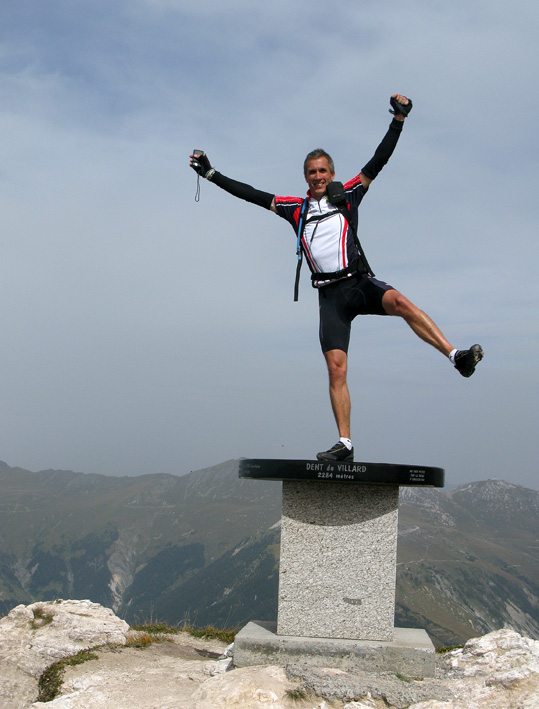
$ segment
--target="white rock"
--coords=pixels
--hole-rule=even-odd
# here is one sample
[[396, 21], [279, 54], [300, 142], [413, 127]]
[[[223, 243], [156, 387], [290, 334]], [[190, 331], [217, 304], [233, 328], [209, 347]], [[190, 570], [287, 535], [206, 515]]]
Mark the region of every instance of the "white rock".
[[37, 697], [37, 681], [46, 667], [63, 658], [95, 646], [107, 644], [125, 644], [128, 624], [114, 615], [112, 611], [88, 600], [76, 601], [65, 601], [60, 600], [15, 607], [7, 616], [0, 619], [0, 705], [4, 709], [11, 706], [19, 708]]
[[294, 687], [287, 679], [284, 668], [272, 666], [255, 666], [237, 669], [224, 675], [213, 677], [202, 684], [192, 695], [192, 709], [227, 709], [232, 706], [238, 709], [288, 709], [290, 702], [286, 700], [285, 691]]
[[209, 674], [212, 676], [220, 675], [233, 669], [233, 662], [231, 658], [224, 658], [224, 659], [217, 661], [214, 666], [209, 669]]
[[[523, 709], [539, 707], [539, 641], [526, 638], [509, 629], [502, 629], [468, 641], [463, 648], [447, 654], [443, 661], [450, 671], [449, 676], [454, 678], [448, 685], [458, 700], [466, 702], [466, 707], [477, 709], [496, 707], [500, 709]], [[423, 703], [413, 705], [414, 709], [438, 709], [438, 706], [450, 709], [447, 704]]]
[[233, 657], [234, 645], [234, 643], [230, 643], [232, 644], [228, 645], [224, 652], [224, 657]]
[[[18, 607], [0, 621], [0, 709], [23, 709], [31, 706], [35, 709], [153, 709], [293, 709], [330, 709], [333, 705], [318, 698], [297, 703], [286, 691], [297, 687], [287, 678], [283, 667], [263, 666], [234, 669], [229, 656], [231, 649], [216, 641], [202, 642], [182, 633], [144, 649], [110, 647], [125, 644], [129, 626], [109, 610], [89, 601], [59, 601]], [[433, 687], [443, 687], [452, 698], [448, 701], [430, 700], [411, 705], [412, 709], [539, 709], [539, 642], [523, 637], [511, 630], [505, 629], [469, 641], [464, 648], [448, 654], [439, 660], [440, 676], [429, 680]], [[46, 704], [36, 702], [38, 677], [44, 669], [54, 661], [93, 646], [106, 646], [98, 652], [99, 659], [66, 669], [61, 695]], [[359, 701], [349, 702], [344, 709], [373, 709], [378, 703], [368, 696]], [[327, 682], [336, 681], [346, 673], [341, 670], [327, 672]], [[222, 656], [220, 660], [208, 660], [208, 650]], [[369, 682], [376, 682], [376, 676], [371, 674]]]
[[449, 666], [460, 674], [467, 676], [472, 676], [480, 674], [499, 674], [513, 671], [519, 668], [527, 668], [532, 672], [539, 672], [539, 642], [525, 637], [510, 629], [502, 629], [468, 641], [463, 648], [448, 653], [446, 661]]
[[[448, 702], [436, 700], [430, 700], [414, 704], [409, 706], [408, 709], [477, 709], [477, 705], [468, 704], [465, 708], [460, 701], [458, 703]], [[368, 708], [372, 709], [372, 707]]]

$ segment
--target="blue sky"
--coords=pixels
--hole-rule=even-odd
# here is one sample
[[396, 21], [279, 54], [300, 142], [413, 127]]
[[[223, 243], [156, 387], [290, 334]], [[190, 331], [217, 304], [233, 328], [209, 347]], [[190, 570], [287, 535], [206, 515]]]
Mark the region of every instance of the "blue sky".
[[495, 477], [536, 488], [538, 143], [536, 137], [539, 6], [534, 2], [379, 2], [275, 2], [262, 6], [244, 1], [187, 3], [172, 0], [84, 1], [4, 0], [0, 5], [0, 251], [1, 394], [0, 459], [28, 469], [61, 468], [106, 474], [184, 473], [238, 457], [310, 458], [337, 439], [329, 404], [325, 366], [318, 345], [316, 295], [304, 273], [299, 304], [292, 301], [296, 240], [290, 227], [274, 215], [233, 198], [204, 181], [199, 202], [195, 202], [196, 177], [187, 162], [193, 147], [204, 149], [220, 171], [275, 194], [303, 194], [302, 162], [306, 153], [321, 145], [334, 156], [338, 180], [353, 177], [371, 156], [389, 124], [388, 97], [396, 90], [412, 97], [415, 105], [394, 155], [361, 204], [360, 237], [374, 271], [428, 312], [458, 349], [480, 341], [486, 357], [471, 380], [462, 379], [440, 355], [418, 340], [401, 320], [369, 317], [355, 321], [349, 358], [356, 460], [444, 466], [449, 484]]

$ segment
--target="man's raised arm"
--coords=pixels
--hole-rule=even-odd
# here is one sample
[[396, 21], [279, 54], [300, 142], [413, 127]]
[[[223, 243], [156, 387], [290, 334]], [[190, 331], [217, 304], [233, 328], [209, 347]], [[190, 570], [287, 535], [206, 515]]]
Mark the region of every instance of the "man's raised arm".
[[398, 94], [393, 94], [390, 101], [393, 109], [394, 117], [386, 134], [379, 145], [370, 161], [364, 166], [361, 172], [361, 182], [367, 188], [376, 177], [388, 161], [394, 151], [402, 130], [404, 120], [411, 110], [412, 106], [412, 102], [405, 96]]
[[214, 183], [230, 194], [234, 196], [272, 211], [276, 212], [274, 200], [274, 195], [258, 190], [247, 184], [234, 180], [223, 175], [212, 167], [206, 153], [196, 156], [190, 155], [190, 166], [201, 176]]

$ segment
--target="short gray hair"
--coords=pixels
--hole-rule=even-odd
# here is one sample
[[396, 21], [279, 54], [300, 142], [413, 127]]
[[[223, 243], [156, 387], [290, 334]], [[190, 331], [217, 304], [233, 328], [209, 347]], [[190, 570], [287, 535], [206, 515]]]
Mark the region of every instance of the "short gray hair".
[[329, 165], [331, 173], [335, 172], [334, 162], [330, 155], [324, 150], [319, 148], [310, 152], [306, 157], [304, 163], [304, 174], [306, 177], [307, 171], [307, 165], [310, 160], [321, 158], [327, 158]]

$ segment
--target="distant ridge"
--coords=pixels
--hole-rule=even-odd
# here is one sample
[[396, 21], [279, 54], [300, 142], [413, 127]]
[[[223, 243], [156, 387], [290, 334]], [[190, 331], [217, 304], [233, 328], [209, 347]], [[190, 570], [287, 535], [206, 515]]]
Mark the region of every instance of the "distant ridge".
[[[0, 462], [0, 614], [6, 614], [15, 604], [59, 598], [86, 598], [110, 607], [130, 622], [158, 618], [174, 624], [187, 620], [195, 624], [241, 625], [251, 619], [268, 620], [276, 618], [281, 484], [238, 479], [238, 460], [233, 460], [181, 476], [154, 474], [132, 477], [117, 477], [52, 470], [35, 473]], [[453, 644], [507, 625], [531, 637], [539, 639], [539, 564], [537, 557], [539, 493], [501, 480], [489, 480], [465, 484], [449, 491], [401, 488], [397, 581], [396, 625], [426, 628], [437, 645]]]

